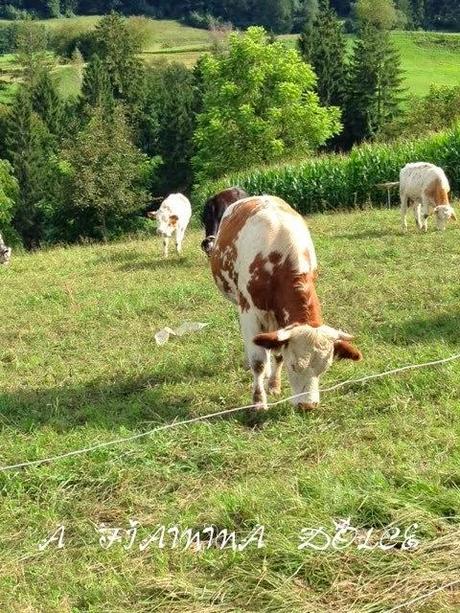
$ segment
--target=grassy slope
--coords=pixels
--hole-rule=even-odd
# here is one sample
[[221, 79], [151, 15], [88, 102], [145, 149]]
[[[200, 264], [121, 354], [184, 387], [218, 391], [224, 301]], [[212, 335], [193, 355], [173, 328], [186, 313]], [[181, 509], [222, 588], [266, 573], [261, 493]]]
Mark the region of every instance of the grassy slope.
[[[440, 46], [418, 46], [414, 39], [421, 34], [396, 32], [391, 35], [401, 53], [403, 68], [406, 74], [406, 86], [410, 94], [422, 95], [427, 92], [431, 83], [442, 85], [452, 85], [460, 83], [459, 52]], [[193, 66], [199, 57], [211, 44], [210, 35], [207, 31], [186, 26], [174, 21], [149, 20], [149, 39], [143, 54], [146, 61], [166, 60], [183, 62], [188, 66]], [[92, 16], [90, 17], [77, 17], [70, 19], [59, 19], [45, 20], [44, 23], [51, 29], [65, 23], [74, 23], [77, 29], [93, 28], [100, 17]], [[79, 80], [73, 67], [65, 67], [59, 71], [63, 78], [61, 89], [69, 95], [74, 95], [78, 92]], [[11, 92], [7, 90], [0, 93], [0, 101], [9, 101]], [[295, 45], [297, 36], [282, 36], [290, 46]], [[460, 39], [460, 35], [445, 34], [446, 38], [454, 37]]]
[[[27, 471], [0, 473], [0, 609], [6, 611], [283, 611], [287, 612], [382, 611], [458, 578], [460, 497], [459, 410], [460, 363], [409, 373], [324, 395], [321, 409], [303, 417], [286, 405], [271, 410], [263, 427], [253, 430], [243, 414], [177, 429], [148, 438]], [[15, 257], [10, 268], [0, 269], [2, 325], [0, 345], [0, 464], [38, 458], [147, 430], [159, 424], [248, 403], [251, 376], [242, 369], [242, 349], [235, 310], [217, 293], [199, 248], [202, 232], [189, 232], [183, 259], [162, 260], [156, 239], [99, 246], [70, 248]], [[406, 364], [449, 356], [458, 351], [460, 338], [459, 229], [452, 227], [445, 233], [400, 235], [397, 211], [315, 216], [310, 222], [320, 261], [319, 291], [328, 323], [354, 332], [366, 359], [361, 364], [337, 363], [323, 381], [324, 385]], [[200, 553], [153, 549], [124, 551], [118, 544], [103, 552], [91, 522], [126, 526], [130, 517], [142, 522], [141, 538], [154, 531], [157, 523], [195, 527], [212, 524], [245, 533], [258, 522], [266, 526], [266, 549], [248, 548], [243, 554], [211, 550]], [[417, 521], [423, 546], [416, 553], [347, 550], [340, 552], [298, 551], [297, 535], [302, 527], [323, 525], [331, 532], [332, 518], [348, 518], [359, 528], [381, 527], [392, 521], [405, 527]], [[208, 329], [157, 348], [152, 334], [164, 325], [177, 325], [185, 320], [208, 321]], [[420, 612], [458, 611], [459, 595], [447, 589], [421, 604]], [[37, 552], [37, 543], [62, 523], [67, 527], [66, 548]]]

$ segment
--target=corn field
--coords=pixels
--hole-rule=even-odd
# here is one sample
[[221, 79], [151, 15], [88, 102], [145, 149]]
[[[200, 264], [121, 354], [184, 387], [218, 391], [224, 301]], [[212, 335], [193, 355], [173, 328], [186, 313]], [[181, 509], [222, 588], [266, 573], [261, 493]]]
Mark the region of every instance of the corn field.
[[[385, 206], [387, 202], [387, 191], [376, 186], [381, 183], [399, 181], [399, 170], [408, 162], [421, 161], [431, 162], [443, 167], [451, 183], [452, 190], [455, 195], [460, 194], [460, 123], [452, 130], [415, 140], [405, 140], [384, 144], [379, 143], [362, 145], [353, 149], [348, 155], [331, 154], [287, 164], [253, 169], [249, 171], [234, 173], [223, 177], [219, 180], [202, 184], [194, 190], [193, 199], [196, 210], [201, 210], [207, 198], [224, 188], [237, 184], [251, 194], [272, 194], [280, 196], [303, 214], [335, 210], [358, 208], [368, 204], [375, 206]], [[395, 190], [392, 197], [392, 205], [399, 205], [399, 198]]]

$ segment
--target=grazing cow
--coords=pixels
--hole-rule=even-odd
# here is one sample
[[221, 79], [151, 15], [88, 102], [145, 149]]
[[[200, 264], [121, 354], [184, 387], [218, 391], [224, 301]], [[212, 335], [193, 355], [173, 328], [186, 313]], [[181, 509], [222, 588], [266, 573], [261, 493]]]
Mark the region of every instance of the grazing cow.
[[12, 249], [6, 246], [4, 242], [1, 233], [0, 236], [0, 265], [7, 265], [10, 261], [11, 257]]
[[418, 229], [427, 231], [429, 216], [434, 213], [438, 230], [445, 230], [447, 224], [450, 219], [457, 220], [455, 212], [449, 202], [450, 185], [444, 172], [441, 168], [429, 163], [419, 162], [407, 164], [400, 172], [400, 189], [402, 222], [403, 230], [407, 232], [407, 211], [410, 204], [414, 204], [414, 214]]
[[[349, 341], [353, 337], [323, 324], [320, 307], [315, 288], [316, 253], [307, 226], [302, 217], [281, 199], [271, 196], [245, 198], [230, 206], [224, 215], [211, 256], [211, 269], [216, 283], [223, 295], [238, 306], [242, 333], [248, 362], [254, 376], [253, 401], [257, 409], [266, 408], [267, 402], [263, 377], [269, 376], [268, 387], [270, 393], [280, 393], [280, 380], [281, 370], [284, 360], [294, 395], [301, 395], [293, 402], [304, 410], [310, 410], [319, 403], [319, 376], [328, 369], [334, 357], [361, 360], [361, 354]], [[274, 356], [274, 369], [270, 370], [270, 349]]]
[[162, 203], [158, 210], [148, 212], [147, 215], [150, 219], [156, 219], [158, 223], [157, 234], [163, 237], [164, 253], [164, 257], [168, 257], [168, 252], [169, 240], [175, 231], [176, 235], [176, 250], [178, 254], [181, 252], [184, 235], [192, 214], [190, 201], [183, 194], [170, 194]]
[[237, 201], [248, 197], [247, 193], [239, 187], [233, 187], [220, 192], [209, 199], [205, 204], [202, 216], [202, 222], [205, 228], [205, 238], [200, 245], [206, 255], [210, 256], [212, 250], [222, 217], [229, 206]]

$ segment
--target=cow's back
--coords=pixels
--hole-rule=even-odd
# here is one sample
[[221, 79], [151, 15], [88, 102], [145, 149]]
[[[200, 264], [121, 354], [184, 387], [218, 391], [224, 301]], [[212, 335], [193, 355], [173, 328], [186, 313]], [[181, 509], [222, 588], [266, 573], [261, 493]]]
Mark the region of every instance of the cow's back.
[[211, 259], [211, 268], [218, 287], [229, 299], [236, 303], [244, 303], [247, 307], [254, 306], [255, 295], [251, 288], [260, 292], [271, 290], [273, 278], [279, 274], [287, 278], [291, 275], [297, 275], [315, 272], [317, 265], [316, 255], [307, 225], [301, 216], [282, 200], [272, 196], [248, 197], [237, 202], [229, 207], [223, 216]]
[[182, 194], [178, 193], [176, 194], [170, 194], [163, 202], [159, 210], [164, 215], [170, 216], [174, 215], [182, 222], [188, 223], [192, 213], [191, 204], [187, 197]]
[[433, 196], [434, 200], [445, 200], [445, 194], [449, 194], [450, 188], [449, 183], [443, 169], [430, 163], [420, 162], [407, 164], [400, 172], [400, 190], [406, 196], [413, 199], [418, 199], [425, 195], [429, 197]]

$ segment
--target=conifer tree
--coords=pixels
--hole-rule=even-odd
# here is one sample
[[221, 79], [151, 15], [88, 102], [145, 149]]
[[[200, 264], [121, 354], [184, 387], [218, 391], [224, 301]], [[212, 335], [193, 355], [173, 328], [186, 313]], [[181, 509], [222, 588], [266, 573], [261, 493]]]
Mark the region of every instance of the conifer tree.
[[333, 105], [343, 107], [347, 80], [346, 45], [346, 41], [343, 31], [343, 27], [336, 14], [329, 6], [329, 0], [321, 0], [320, 8], [313, 23], [307, 25], [299, 40], [299, 46], [303, 59], [311, 64], [317, 76], [317, 91], [322, 104], [328, 106]]
[[23, 240], [25, 246], [29, 249], [39, 244], [42, 238], [42, 218], [40, 206], [47, 192], [50, 178], [48, 161], [51, 153], [52, 140], [49, 132], [43, 122], [33, 110], [31, 95], [26, 87], [20, 87], [10, 113], [6, 121], [6, 129], [5, 146], [7, 158], [11, 163], [20, 188], [13, 224]]
[[400, 111], [400, 105], [402, 98], [402, 76], [399, 54], [393, 45], [387, 32], [370, 25], [363, 25], [355, 45], [350, 71], [350, 75], [344, 116], [345, 130], [344, 136], [345, 144], [350, 146], [354, 143], [374, 137], [386, 122], [394, 119]]
[[106, 109], [110, 109], [114, 103], [113, 91], [111, 85], [109, 74], [104, 63], [98, 55], [93, 55], [86, 67], [84, 73], [82, 86], [81, 97], [84, 106], [89, 107], [102, 107]]
[[48, 70], [42, 70], [40, 74], [37, 78], [31, 90], [31, 99], [33, 109], [42, 120], [51, 134], [59, 139], [63, 128], [63, 121], [64, 105], [58, 93]]

